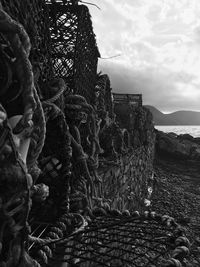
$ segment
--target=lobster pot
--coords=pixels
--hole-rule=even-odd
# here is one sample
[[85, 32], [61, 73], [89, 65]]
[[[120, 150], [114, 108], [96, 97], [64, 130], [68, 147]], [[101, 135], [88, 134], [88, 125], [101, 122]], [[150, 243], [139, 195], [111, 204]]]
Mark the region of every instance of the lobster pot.
[[45, 1], [48, 7], [52, 47], [52, 57], [55, 74], [65, 80], [67, 84], [75, 94], [79, 94], [85, 97], [90, 104], [94, 97], [94, 89], [96, 80], [97, 64], [97, 60], [100, 55], [97, 48], [95, 36], [93, 31], [91, 18], [87, 7], [83, 5], [79, 5], [78, 2], [72, 1], [52, 1]]
[[102, 75], [98, 75], [97, 81], [96, 83], [95, 90], [97, 94], [96, 104], [98, 112], [101, 118], [101, 112], [107, 112], [109, 116], [109, 118], [113, 119], [114, 117], [114, 110], [112, 92], [111, 94], [112, 89], [110, 84], [110, 80], [108, 76], [109, 75], [104, 74]]
[[15, 0], [1, 0], [2, 5], [4, 9], [12, 18], [18, 22], [23, 25], [30, 38], [31, 46], [30, 60], [33, 65], [34, 72], [38, 72], [40, 78], [40, 82], [45, 81], [52, 77], [52, 70], [53, 72], [51, 61], [51, 42], [50, 38], [48, 12], [45, 2], [45, 0], [25, 0], [21, 1]]
[[56, 251], [53, 260], [66, 262], [72, 264], [71, 266], [90, 267], [111, 266], [115, 267], [120, 266], [132, 267], [133, 266], [139, 267], [140, 266], [161, 266], [182, 266], [181, 263], [188, 254], [189, 241], [185, 238], [183, 233], [173, 219], [167, 216], [161, 216], [147, 212], [140, 216], [137, 212], [130, 216], [120, 215], [116, 216], [110, 215], [99, 216], [92, 220], [85, 229], [85, 230], [74, 235], [57, 245]]

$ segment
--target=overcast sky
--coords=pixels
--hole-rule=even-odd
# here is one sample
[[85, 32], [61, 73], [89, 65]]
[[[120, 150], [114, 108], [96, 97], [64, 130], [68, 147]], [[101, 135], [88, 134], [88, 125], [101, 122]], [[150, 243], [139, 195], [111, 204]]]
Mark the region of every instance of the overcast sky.
[[162, 111], [167, 112], [178, 110], [200, 110], [200, 0], [91, 0], [90, 2], [98, 5], [102, 10], [89, 6], [92, 17], [93, 25], [96, 36], [99, 49], [102, 57], [120, 56], [109, 59], [99, 59], [99, 70], [110, 75], [111, 83], [114, 92], [135, 93], [143, 93], [144, 104], [148, 104], [153, 105]]

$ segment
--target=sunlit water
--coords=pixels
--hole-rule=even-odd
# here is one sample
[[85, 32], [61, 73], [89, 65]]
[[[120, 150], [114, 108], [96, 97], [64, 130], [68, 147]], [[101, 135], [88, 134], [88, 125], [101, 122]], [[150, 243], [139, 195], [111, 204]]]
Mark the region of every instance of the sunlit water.
[[185, 125], [177, 126], [157, 126], [156, 124], [155, 128], [161, 131], [166, 132], [173, 132], [179, 135], [180, 134], [187, 134], [185, 133], [192, 135], [194, 137], [200, 137], [200, 126], [187, 126], [189, 125], [183, 126]]

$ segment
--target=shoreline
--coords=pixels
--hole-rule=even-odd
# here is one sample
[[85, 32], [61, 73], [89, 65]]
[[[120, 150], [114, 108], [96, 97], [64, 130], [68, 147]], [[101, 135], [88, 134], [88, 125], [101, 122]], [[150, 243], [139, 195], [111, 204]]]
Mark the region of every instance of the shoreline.
[[193, 138], [197, 138], [200, 137], [200, 125], [154, 125], [155, 130], [159, 131], [163, 131], [165, 133], [173, 133], [179, 135], [184, 134], [188, 134], [192, 136]]
[[164, 157], [157, 154], [154, 162], [155, 176], [156, 181], [152, 195], [151, 202], [151, 209], [162, 214], [166, 214], [174, 217], [177, 222], [184, 228], [188, 237], [190, 237], [191, 247], [191, 259], [192, 265], [185, 265], [187, 266], [200, 267], [200, 169], [199, 162], [195, 161], [181, 160], [173, 159], [169, 157]]

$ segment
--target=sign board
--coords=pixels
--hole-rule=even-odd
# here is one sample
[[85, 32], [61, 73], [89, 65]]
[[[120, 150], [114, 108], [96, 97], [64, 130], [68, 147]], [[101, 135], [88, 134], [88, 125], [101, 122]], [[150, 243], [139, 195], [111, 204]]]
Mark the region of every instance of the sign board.
[[114, 103], [118, 104], [119, 103], [123, 104], [121, 103], [132, 105], [130, 106], [137, 107], [142, 106], [142, 94], [123, 94], [113, 93]]

